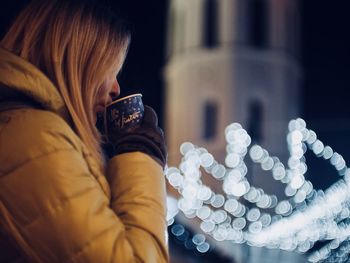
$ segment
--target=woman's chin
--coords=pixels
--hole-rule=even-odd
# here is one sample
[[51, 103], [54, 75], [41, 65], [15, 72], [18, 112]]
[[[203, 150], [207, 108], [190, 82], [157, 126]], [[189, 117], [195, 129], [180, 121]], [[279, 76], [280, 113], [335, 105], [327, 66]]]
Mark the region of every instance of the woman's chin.
[[96, 105], [94, 109], [96, 114], [103, 114], [105, 110], [105, 107], [102, 105]]

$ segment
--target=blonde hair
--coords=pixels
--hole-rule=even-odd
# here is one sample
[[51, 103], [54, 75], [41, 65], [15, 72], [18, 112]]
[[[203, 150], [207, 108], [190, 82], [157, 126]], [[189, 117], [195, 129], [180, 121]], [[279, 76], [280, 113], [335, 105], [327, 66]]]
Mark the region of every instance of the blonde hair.
[[126, 24], [107, 8], [91, 1], [71, 0], [38, 0], [32, 2], [23, 9], [1, 41], [0, 45], [32, 63], [48, 76], [60, 92], [69, 112], [74, 125], [73, 128], [92, 154], [99, 161], [102, 170], [104, 166], [104, 160], [101, 148], [101, 136], [94, 123], [95, 115], [93, 108], [97, 95], [97, 91], [107, 76], [113, 72], [124, 59], [130, 42], [130, 32]]

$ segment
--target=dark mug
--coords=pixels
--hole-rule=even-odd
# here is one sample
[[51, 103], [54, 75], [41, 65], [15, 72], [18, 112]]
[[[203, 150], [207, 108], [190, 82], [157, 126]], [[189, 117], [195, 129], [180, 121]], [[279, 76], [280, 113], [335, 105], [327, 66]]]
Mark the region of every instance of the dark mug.
[[105, 112], [104, 117], [105, 115], [104, 126], [106, 135], [121, 132], [126, 132], [140, 126], [144, 115], [144, 106], [142, 100], [142, 94], [133, 94], [131, 95], [117, 99], [106, 106]]

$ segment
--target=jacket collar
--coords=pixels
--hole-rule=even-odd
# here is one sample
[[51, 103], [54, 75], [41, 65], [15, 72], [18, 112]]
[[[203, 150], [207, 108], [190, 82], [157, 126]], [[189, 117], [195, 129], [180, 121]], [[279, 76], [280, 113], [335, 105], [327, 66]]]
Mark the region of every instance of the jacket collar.
[[69, 114], [64, 102], [58, 90], [50, 80], [39, 69], [29, 62], [22, 58], [0, 47], [0, 100], [16, 100], [25, 98], [33, 101], [38, 104], [44, 109], [57, 113], [59, 115], [69, 123]]

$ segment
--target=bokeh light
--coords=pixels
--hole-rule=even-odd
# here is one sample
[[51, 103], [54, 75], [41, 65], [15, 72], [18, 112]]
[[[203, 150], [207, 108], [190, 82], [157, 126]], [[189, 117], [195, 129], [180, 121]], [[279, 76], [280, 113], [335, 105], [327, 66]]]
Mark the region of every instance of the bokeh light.
[[[188, 219], [196, 217], [200, 220], [200, 228], [204, 233], [198, 233], [189, 240], [184, 228], [177, 224], [171, 226], [171, 232], [180, 239], [184, 239], [185, 245], [188, 249], [195, 249], [201, 253], [205, 253], [211, 248], [204, 235], [209, 235], [217, 241], [223, 241], [228, 240], [240, 244], [245, 242], [250, 245], [261, 246], [305, 253], [309, 251], [318, 240], [332, 240], [329, 243], [309, 256], [310, 262], [318, 262], [328, 260], [331, 256], [331, 250], [338, 250], [336, 260], [349, 256], [342, 250], [350, 248], [350, 223], [342, 222], [350, 217], [350, 170], [347, 166], [344, 158], [330, 147], [325, 145], [317, 136], [315, 132], [307, 128], [304, 120], [300, 118], [289, 122], [287, 140], [290, 155], [286, 167], [278, 157], [270, 156], [269, 152], [258, 144], [251, 145], [251, 138], [239, 123], [230, 124], [225, 130], [225, 136], [227, 143], [225, 165], [218, 163], [212, 154], [204, 148], [198, 147], [190, 142], [183, 143], [180, 148], [180, 152], [184, 157], [178, 167], [168, 167], [165, 171], [165, 175], [170, 185], [176, 189], [181, 196], [178, 200], [168, 199], [168, 224], [172, 224], [174, 218], [181, 210]], [[325, 191], [314, 189], [312, 183], [305, 178], [308, 170], [305, 155], [309, 149], [315, 156], [329, 162], [343, 179], [341, 179]], [[271, 173], [271, 177], [285, 186], [284, 192], [286, 200], [278, 200], [277, 196], [265, 193], [263, 189], [251, 185], [246, 176], [248, 169], [245, 158], [247, 153], [252, 161], [260, 166], [261, 170]], [[202, 173], [211, 175], [215, 179], [221, 181], [223, 193], [216, 193], [201, 181]], [[245, 202], [249, 202], [250, 206], [246, 207]]]

